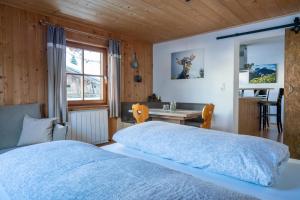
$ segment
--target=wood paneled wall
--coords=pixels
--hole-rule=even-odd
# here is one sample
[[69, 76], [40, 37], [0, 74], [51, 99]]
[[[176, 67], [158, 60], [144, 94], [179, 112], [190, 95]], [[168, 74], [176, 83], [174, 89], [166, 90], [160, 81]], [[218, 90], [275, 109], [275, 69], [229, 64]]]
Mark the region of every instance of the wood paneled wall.
[[0, 5], [0, 74], [1, 78], [0, 91], [0, 105], [28, 103], [36, 102], [45, 104], [47, 97], [47, 75], [45, 33], [43, 27], [39, 26], [37, 22], [42, 16], [17, 9]]
[[[152, 59], [152, 45], [150, 48], [149, 45], [150, 44], [133, 41], [125, 41], [123, 44], [123, 63], [121, 73], [121, 101], [126, 102], [136, 102], [145, 101], [147, 96], [148, 96], [152, 93]], [[137, 58], [139, 65], [138, 69], [134, 69], [130, 67], [131, 62], [134, 52], [136, 52]], [[134, 75], [138, 74], [142, 76], [142, 82], [138, 83], [134, 81]], [[147, 67], [150, 65], [151, 67]]]
[[[134, 102], [146, 100], [147, 96], [152, 93], [152, 44], [147, 42], [139, 41], [121, 34], [107, 31], [95, 26], [66, 18], [52, 17], [30, 12], [0, 4], [0, 105], [30, 103], [37, 102], [46, 105], [47, 101], [47, 69], [46, 46], [46, 27], [39, 25], [39, 19], [45, 19], [52, 23], [58, 24], [62, 26], [86, 32], [103, 37], [99, 38], [77, 32], [67, 32], [67, 38], [74, 40], [101, 45], [106, 44], [108, 38], [115, 38], [122, 41], [122, 61], [121, 100]], [[135, 72], [130, 66], [132, 55], [135, 50], [137, 54], [139, 65], [139, 72], [144, 80], [140, 83], [135, 83], [133, 80]]]
[[285, 36], [285, 69], [284, 104], [285, 109], [284, 116], [284, 121], [283, 142], [289, 146], [290, 154], [291, 152], [291, 157], [296, 159], [300, 159], [300, 34], [295, 34], [294, 32], [287, 29]]

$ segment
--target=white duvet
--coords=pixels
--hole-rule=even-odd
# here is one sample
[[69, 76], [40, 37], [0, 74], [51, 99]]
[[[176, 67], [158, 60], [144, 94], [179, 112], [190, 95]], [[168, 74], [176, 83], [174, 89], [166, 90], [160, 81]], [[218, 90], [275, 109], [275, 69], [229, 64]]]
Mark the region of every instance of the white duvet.
[[251, 136], [241, 135], [219, 131], [210, 130], [187, 126], [155, 121], [151, 121], [120, 130], [114, 135], [113, 139], [117, 142], [129, 147], [136, 149], [184, 164], [199, 168], [204, 168], [213, 172], [229, 176], [242, 180], [265, 186], [270, 186], [275, 183], [276, 179], [279, 175], [280, 169], [289, 158], [289, 151], [287, 146], [283, 144], [266, 139]]

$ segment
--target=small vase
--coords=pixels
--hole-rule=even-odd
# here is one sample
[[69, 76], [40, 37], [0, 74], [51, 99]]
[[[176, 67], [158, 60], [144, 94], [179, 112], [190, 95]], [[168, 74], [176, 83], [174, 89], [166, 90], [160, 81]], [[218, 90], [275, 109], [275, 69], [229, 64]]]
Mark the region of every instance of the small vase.
[[173, 101], [171, 102], [170, 103], [170, 111], [175, 112], [176, 110], [176, 103], [177, 102]]

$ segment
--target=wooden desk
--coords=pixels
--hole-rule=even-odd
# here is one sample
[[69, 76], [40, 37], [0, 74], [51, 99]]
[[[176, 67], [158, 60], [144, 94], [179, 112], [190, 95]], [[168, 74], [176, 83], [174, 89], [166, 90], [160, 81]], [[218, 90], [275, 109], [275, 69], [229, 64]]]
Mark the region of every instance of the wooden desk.
[[260, 136], [259, 125], [260, 121], [259, 116], [260, 116], [258, 103], [262, 100], [261, 99], [256, 97], [243, 97], [239, 98], [239, 126], [238, 130], [240, 134], [252, 135], [253, 136]]
[[[149, 114], [152, 119], [152, 120], [161, 121], [165, 121], [173, 123], [182, 124], [186, 123], [185, 122], [185, 120], [190, 119], [196, 118], [202, 115], [202, 113], [201, 111], [189, 110], [184, 110], [178, 109], [175, 111], [174, 112], [170, 111], [165, 111], [161, 109], [149, 109]], [[128, 111], [132, 113], [132, 110], [130, 110]]]

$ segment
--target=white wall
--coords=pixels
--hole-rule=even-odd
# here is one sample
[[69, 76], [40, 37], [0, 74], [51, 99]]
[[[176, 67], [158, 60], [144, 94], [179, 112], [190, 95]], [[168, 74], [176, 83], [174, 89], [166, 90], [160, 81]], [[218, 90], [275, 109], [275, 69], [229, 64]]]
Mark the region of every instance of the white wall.
[[[276, 100], [279, 88], [284, 86], [284, 39], [281, 37], [273, 41], [266, 41], [268, 42], [260, 41], [257, 43], [247, 45], [247, 53], [248, 59], [247, 63], [262, 64], [277, 64], [277, 82], [268, 84], [249, 84], [249, 72], [241, 72], [239, 75], [239, 87], [242, 88], [261, 88], [259, 87], [276, 88], [270, 91], [270, 100]], [[245, 96], [253, 96], [253, 91], [245, 91]]]
[[[194, 37], [167, 43], [154, 45], [154, 71], [153, 84], [154, 92], [162, 97], [162, 101], [170, 101], [175, 100], [178, 102], [205, 103], [213, 102], [216, 106], [214, 119], [217, 123], [213, 124], [219, 129], [230, 130], [232, 129], [232, 121], [233, 115], [232, 111], [233, 89], [234, 68], [232, 67], [234, 62], [234, 49], [233, 40], [223, 40], [217, 41], [214, 35], [209, 34], [201, 37]], [[171, 70], [171, 62], [170, 53], [180, 51], [196, 48], [204, 48], [204, 58], [205, 74], [203, 79], [177, 80], [171, 80], [170, 76]]]
[[[153, 87], [154, 93], [161, 96], [163, 101], [169, 101], [174, 100], [178, 102], [203, 103], [207, 103], [211, 102], [216, 105], [214, 119], [213, 128], [228, 131], [237, 131], [238, 85], [239, 68], [238, 63], [239, 54], [238, 47], [243, 41], [256, 38], [264, 38], [284, 35], [284, 30], [278, 30], [244, 36], [236, 38], [232, 38], [221, 40], [216, 40], [216, 37], [226, 34], [232, 34], [238, 32], [245, 31], [288, 23], [291, 23], [296, 15], [262, 22], [210, 33], [202, 34], [191, 37], [165, 42], [154, 44], [153, 49]], [[171, 53], [186, 50], [195, 49], [197, 48], [204, 48], [204, 53], [205, 75], [204, 79], [176, 80], [171, 80], [170, 76], [171, 70]]]

